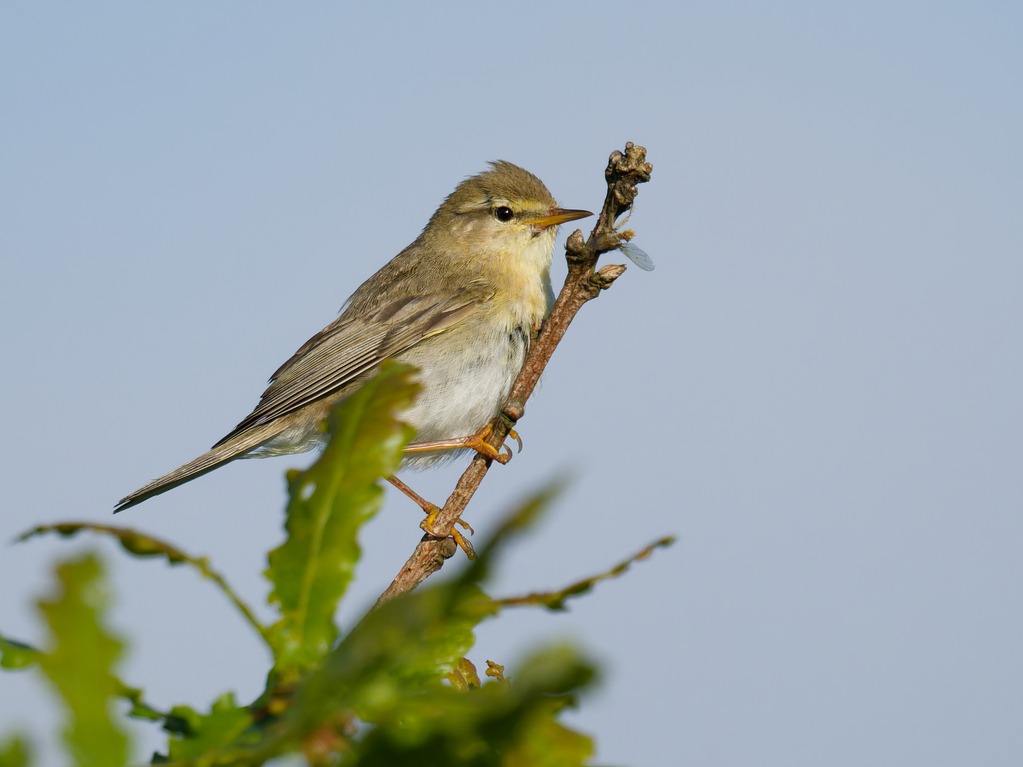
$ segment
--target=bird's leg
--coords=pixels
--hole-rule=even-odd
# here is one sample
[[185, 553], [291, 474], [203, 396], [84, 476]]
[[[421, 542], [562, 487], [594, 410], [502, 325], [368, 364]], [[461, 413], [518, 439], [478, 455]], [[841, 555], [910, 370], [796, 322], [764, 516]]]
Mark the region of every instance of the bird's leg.
[[[493, 423], [489, 423], [475, 434], [467, 437], [423, 442], [414, 442], [409, 444], [404, 448], [404, 452], [421, 452], [437, 450], [469, 448], [502, 464], [507, 464], [512, 458], [512, 450], [505, 445], [500, 449], [495, 448], [485, 441], [493, 430]], [[510, 429], [509, 436], [516, 440], [519, 447], [519, 453], [522, 449], [522, 441], [516, 430]]]
[[[434, 532], [433, 524], [441, 510], [438, 506], [425, 500], [394, 475], [387, 479], [391, 484], [416, 503], [427, 515], [420, 526], [429, 535], [440, 538], [447, 537]], [[452, 529], [450, 534], [469, 559], [475, 558], [474, 550], [470, 542], [456, 530]], [[471, 526], [460, 518], [455, 520], [456, 524], [461, 526], [471, 534], [475, 533]]]

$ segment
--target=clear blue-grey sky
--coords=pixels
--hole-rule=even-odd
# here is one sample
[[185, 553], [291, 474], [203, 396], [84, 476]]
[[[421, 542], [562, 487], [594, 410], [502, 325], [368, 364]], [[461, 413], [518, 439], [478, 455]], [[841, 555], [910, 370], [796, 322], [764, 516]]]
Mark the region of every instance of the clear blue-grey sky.
[[[525, 491], [568, 469], [577, 480], [538, 535], [514, 547], [492, 590], [500, 595], [556, 586], [602, 569], [667, 532], [680, 542], [556, 615], [522, 610], [483, 627], [471, 658], [509, 664], [541, 640], [575, 637], [604, 665], [603, 683], [568, 720], [598, 737], [598, 763], [644, 765], [1020, 765], [1023, 527], [1023, 141], [1023, 9], [1012, 3], [637, 3], [114, 4], [7, 4], [0, 12], [0, 335], [4, 543], [33, 524], [70, 518], [107, 522], [116, 499], [206, 449], [252, 409], [269, 374], [334, 313], [360, 283], [415, 237], [444, 195], [491, 159], [508, 159], [537, 173], [566, 207], [599, 207], [606, 155], [629, 139], [647, 147], [655, 169], [630, 224], [658, 269], [632, 270], [577, 318], [521, 424], [525, 452], [492, 472], [468, 516], [479, 533]], [[119, 602], [114, 618], [133, 643], [124, 672], [156, 705], [207, 704], [223, 690], [256, 695], [269, 659], [216, 592], [190, 572], [126, 558], [105, 543], [44, 541], [0, 548], [0, 631], [35, 642], [42, 636], [31, 603], [48, 585], [54, 557], [95, 546], [107, 557]], [[209, 556], [251, 602], [264, 603], [263, 553], [280, 541], [285, 469], [309, 458], [237, 462], [117, 518]], [[340, 621], [347, 626], [396, 573], [419, 537], [417, 509], [395, 495], [365, 533], [366, 560]], [[49, 742], [56, 726], [49, 695], [33, 675], [0, 674], [0, 733], [20, 727]], [[422, 494], [441, 500], [459, 473], [454, 467], [408, 478]], [[159, 740], [149, 725], [134, 724], [142, 759]], [[62, 763], [51, 745], [43, 764]]]

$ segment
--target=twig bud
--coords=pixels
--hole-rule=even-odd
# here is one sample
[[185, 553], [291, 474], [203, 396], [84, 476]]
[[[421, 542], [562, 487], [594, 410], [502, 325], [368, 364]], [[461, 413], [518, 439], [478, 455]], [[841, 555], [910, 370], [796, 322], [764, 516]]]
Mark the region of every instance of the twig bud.
[[602, 290], [608, 289], [619, 276], [624, 273], [627, 269], [626, 265], [608, 264], [595, 273], [591, 279], [594, 284]]
[[503, 414], [507, 416], [512, 422], [516, 422], [522, 418], [524, 414], [524, 404], [518, 400], [509, 400], [504, 406], [502, 410]]
[[585, 241], [581, 230], [577, 229], [568, 238], [566, 244], [566, 250], [571, 255], [577, 256], [581, 254], [585, 247]]

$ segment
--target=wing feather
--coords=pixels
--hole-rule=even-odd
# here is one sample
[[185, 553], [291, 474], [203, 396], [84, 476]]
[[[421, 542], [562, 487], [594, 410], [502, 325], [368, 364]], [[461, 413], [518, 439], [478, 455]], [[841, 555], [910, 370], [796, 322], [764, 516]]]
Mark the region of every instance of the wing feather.
[[333, 394], [371, 370], [385, 359], [399, 354], [426, 338], [442, 332], [458, 324], [488, 299], [468, 298], [463, 296], [402, 298], [387, 305], [368, 319], [354, 319], [344, 315], [308, 341], [276, 372], [254, 411], [213, 447], [218, 447], [249, 430], [286, 416], [314, 401]]

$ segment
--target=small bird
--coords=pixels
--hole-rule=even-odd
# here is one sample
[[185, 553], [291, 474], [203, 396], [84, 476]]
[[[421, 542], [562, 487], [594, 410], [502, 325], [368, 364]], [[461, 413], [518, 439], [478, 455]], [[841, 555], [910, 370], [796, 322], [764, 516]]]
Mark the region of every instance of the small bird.
[[409, 445], [402, 466], [418, 470], [470, 449], [497, 457], [480, 436], [499, 413], [524, 362], [533, 331], [548, 314], [553, 300], [549, 272], [558, 224], [592, 215], [589, 211], [561, 209], [540, 179], [510, 162], [496, 161], [486, 171], [462, 181], [438, 208], [418, 238], [358, 288], [348, 300], [337, 319], [302, 345], [273, 375], [256, 408], [208, 452], [121, 499], [114, 511], [122, 511], [237, 459], [301, 453], [324, 444], [327, 436], [320, 427], [334, 403], [359, 387], [388, 358], [417, 366], [422, 392], [402, 417], [417, 430], [417, 441]]

